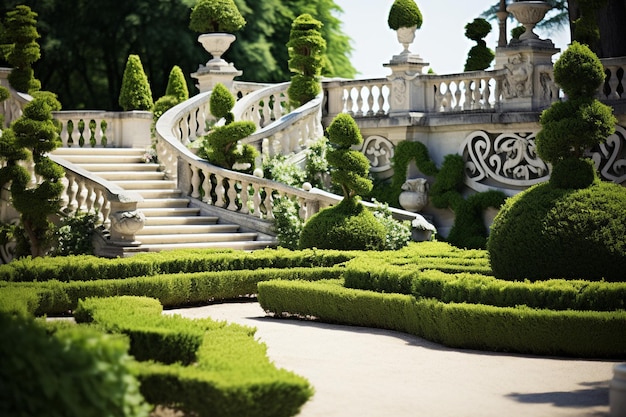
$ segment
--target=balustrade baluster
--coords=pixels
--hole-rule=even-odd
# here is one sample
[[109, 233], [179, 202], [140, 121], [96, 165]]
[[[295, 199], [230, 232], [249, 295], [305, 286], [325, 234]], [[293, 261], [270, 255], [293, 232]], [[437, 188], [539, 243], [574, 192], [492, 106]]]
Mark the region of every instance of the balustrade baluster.
[[609, 94], [606, 99], [613, 100], [619, 100], [620, 96], [618, 92], [619, 83], [618, 74], [619, 66], [610, 66], [608, 68], [610, 72], [610, 78], [608, 78], [608, 82], [610, 90]]
[[254, 216], [260, 218], [262, 217], [261, 208], [262, 199], [261, 198], [261, 193], [262, 189], [258, 186], [257, 185], [253, 185], [253, 196], [252, 200], [253, 204], [253, 212]]
[[306, 200], [302, 197], [297, 198], [297, 200], [299, 208], [298, 215], [300, 219], [304, 221], [307, 220], [307, 211]]
[[87, 184], [86, 188], [85, 205], [85, 212], [89, 213], [91, 212], [93, 208], [93, 204], [94, 190], [92, 185], [88, 184]]
[[77, 209], [76, 196], [76, 192], [77, 186], [75, 177], [66, 170], [66, 176], [68, 184], [67, 183], [66, 194], [68, 199], [67, 206], [70, 212], [75, 212]]
[[442, 110], [442, 104], [444, 97], [443, 93], [441, 91], [441, 83], [439, 84], [435, 84], [434, 87], [435, 91], [434, 98], [434, 106], [433, 110], [436, 112], [441, 112]]
[[203, 191], [202, 201], [210, 205], [214, 205], [213, 201], [212, 192], [213, 186], [211, 178], [211, 173], [207, 170], [202, 170], [202, 172], [204, 179], [201, 186]]
[[380, 84], [378, 87], [378, 93], [379, 91], [378, 100], [378, 108], [377, 115], [385, 115], [385, 111], [384, 107], [385, 103], [384, 89], [384, 85]]
[[354, 116], [353, 106], [352, 89], [353, 88], [348, 88], [347, 91], [346, 106], [346, 110], [349, 115]]
[[187, 145], [190, 143], [190, 126], [189, 119], [192, 115], [188, 114], [186, 116], [181, 119], [180, 127], [180, 131], [181, 135], [180, 140], [182, 144]]
[[472, 104], [473, 97], [471, 81], [469, 80], [463, 80], [464, 85], [465, 89], [465, 100], [463, 106], [463, 110], [471, 110], [472, 108], [473, 102]]
[[226, 200], [224, 180], [226, 180], [222, 176], [215, 174], [216, 181], [216, 185], [215, 189], [216, 197], [215, 206], [225, 208], [226, 204]]
[[77, 212], [82, 210], [85, 200], [85, 191], [86, 189], [84, 181], [85, 180], [79, 179], [76, 181], [77, 187], [78, 185], [76, 196], [77, 207], [76, 210]]
[[444, 95], [443, 101], [442, 103], [444, 107], [444, 111], [448, 112], [452, 110], [453, 108], [452, 104], [453, 96], [451, 89], [451, 84], [446, 84], [446, 91]]
[[251, 190], [251, 186], [250, 182], [246, 181], [242, 181], [241, 183], [240, 200], [241, 205], [240, 212], [243, 214], [249, 214], [250, 212], [249, 201], [249, 194]]
[[363, 87], [355, 89], [357, 94], [356, 100], [357, 106], [356, 117], [362, 117], [364, 113], [363, 112], [363, 95], [362, 93]]
[[491, 95], [491, 88], [490, 83], [491, 79], [490, 78], [486, 78], [484, 79], [485, 85], [483, 93], [484, 107], [486, 109], [491, 109], [492, 107], [490, 99]]
[[374, 115], [374, 111], [373, 109], [374, 105], [373, 86], [369, 86], [371, 87], [365, 87], [368, 88], [368, 95], [367, 100], [368, 110], [366, 115], [368, 116], [372, 116]]
[[455, 82], [455, 89], [454, 98], [455, 102], [454, 111], [460, 111], [462, 110], [461, 103], [461, 96], [462, 98], [461, 87], [460, 82]]
[[199, 169], [198, 167], [192, 165], [191, 167], [190, 165], [191, 173], [191, 182], [190, 180], [191, 185], [190, 196], [193, 198], [197, 198], [201, 197], [200, 188], [201, 178], [200, 174]]
[[96, 190], [95, 188], [94, 199], [94, 209], [99, 219], [99, 223], [102, 223], [101, 224], [105, 222], [106, 217], [103, 217], [104, 197], [103, 190], [99, 188], [97, 188]]

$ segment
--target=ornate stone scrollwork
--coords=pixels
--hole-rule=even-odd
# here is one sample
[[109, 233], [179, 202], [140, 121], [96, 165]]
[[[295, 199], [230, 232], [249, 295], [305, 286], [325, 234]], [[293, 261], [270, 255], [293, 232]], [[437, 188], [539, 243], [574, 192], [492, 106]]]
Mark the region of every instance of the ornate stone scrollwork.
[[394, 154], [394, 144], [388, 139], [381, 136], [373, 135], [375, 136], [369, 136], [363, 143], [362, 151], [370, 161], [370, 171], [376, 173], [387, 171], [391, 169], [391, 160]]
[[626, 129], [620, 126], [616, 126], [616, 133], [608, 137], [604, 143], [597, 146], [592, 149], [589, 154], [600, 174], [601, 178], [626, 186]]
[[391, 99], [394, 105], [398, 107], [403, 107], [407, 100], [407, 80], [402, 77], [396, 77], [391, 80]]
[[490, 134], [484, 131], [475, 131], [467, 137], [462, 146], [462, 153], [465, 163], [466, 184], [474, 190], [479, 191], [496, 188], [512, 194], [534, 184], [549, 180], [550, 167], [537, 156], [535, 144], [535, 133], [510, 133]]
[[507, 99], [527, 97], [533, 97], [533, 65], [525, 55], [526, 54], [518, 53], [509, 58], [508, 63], [504, 64], [504, 68], [508, 71], [503, 82], [503, 91], [504, 95]]

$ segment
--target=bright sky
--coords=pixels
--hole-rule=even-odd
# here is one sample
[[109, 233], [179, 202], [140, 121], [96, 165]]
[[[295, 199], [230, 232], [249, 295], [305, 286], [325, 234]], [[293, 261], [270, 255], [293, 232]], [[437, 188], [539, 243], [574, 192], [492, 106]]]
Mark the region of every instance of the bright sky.
[[[419, 54], [437, 74], [449, 74], [462, 72], [468, 51], [475, 43], [464, 36], [465, 26], [498, 0], [417, 0], [416, 2], [422, 13], [424, 21], [422, 27], [417, 31], [415, 40], [409, 48], [412, 53]], [[361, 79], [385, 77], [391, 73], [388, 68], [383, 67], [383, 63], [388, 63], [394, 55], [399, 54], [403, 48], [397, 41], [396, 33], [387, 26], [387, 19], [393, 0], [334, 0], [343, 10], [343, 14], [338, 17], [343, 23], [343, 31], [352, 39], [353, 53], [350, 60], [359, 73], [356, 78]], [[563, 51], [570, 41], [569, 31], [564, 29], [555, 34], [549, 36], [544, 32], [536, 30], [541, 39], [549, 38]], [[488, 47], [495, 51], [498, 37], [498, 24], [493, 20], [491, 33], [486, 39]], [[507, 31], [513, 27], [513, 23], [509, 21]]]

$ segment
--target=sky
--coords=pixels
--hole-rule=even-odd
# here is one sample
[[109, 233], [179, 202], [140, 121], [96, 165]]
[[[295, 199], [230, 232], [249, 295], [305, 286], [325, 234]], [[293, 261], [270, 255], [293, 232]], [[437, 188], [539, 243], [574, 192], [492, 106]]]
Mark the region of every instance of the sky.
[[[423, 16], [423, 25], [416, 33], [415, 41], [409, 48], [412, 53], [420, 55], [438, 75], [462, 73], [468, 51], [476, 43], [464, 37], [465, 25], [470, 22], [498, 0], [417, 0], [416, 2]], [[393, 0], [334, 0], [343, 11], [338, 17], [343, 22], [342, 29], [352, 40], [353, 53], [350, 59], [353, 65], [359, 73], [355, 79], [381, 78], [388, 75], [392, 72], [382, 64], [391, 61], [392, 56], [400, 53], [403, 49], [397, 40], [396, 33], [387, 26], [387, 19]], [[550, 35], [540, 30], [535, 30], [541, 39], [550, 38], [558, 49], [565, 50], [570, 41], [569, 30], [564, 29]], [[486, 39], [488, 47], [495, 51], [498, 37], [498, 25], [496, 21], [491, 21], [493, 29]], [[509, 20], [507, 32], [514, 26]]]

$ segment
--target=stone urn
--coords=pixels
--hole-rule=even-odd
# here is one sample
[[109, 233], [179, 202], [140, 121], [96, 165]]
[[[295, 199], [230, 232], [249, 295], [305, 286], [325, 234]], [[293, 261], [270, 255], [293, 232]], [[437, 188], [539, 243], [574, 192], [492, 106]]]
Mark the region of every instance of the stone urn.
[[407, 180], [402, 186], [402, 190], [403, 190], [399, 196], [399, 204], [406, 210], [412, 212], [420, 212], [428, 203], [428, 196], [427, 192], [428, 186], [426, 178], [416, 178]]
[[227, 51], [230, 46], [236, 39], [235, 35], [227, 33], [205, 33], [207, 34], [202, 34], [198, 37], [198, 41], [201, 43], [205, 50], [211, 54], [214, 57], [206, 63], [206, 66], [223, 66], [228, 64], [221, 56]]
[[110, 215], [111, 221], [111, 231], [123, 239], [126, 237], [132, 237], [138, 231], [143, 228], [146, 220], [144, 215], [141, 211], [135, 210], [130, 211], [118, 211]]
[[512, 3], [507, 7], [507, 11], [514, 15], [515, 18], [525, 27], [525, 31], [519, 38], [520, 41], [531, 40], [536, 40], [540, 37], [533, 31], [537, 23], [541, 21], [552, 7], [551, 5], [543, 1], [518, 1], [513, 3]]
[[417, 27], [416, 25], [409, 27], [401, 27], [396, 30], [398, 42], [402, 45], [404, 49], [401, 53], [401, 55], [405, 55], [410, 54], [409, 47], [413, 42], [415, 38]]

